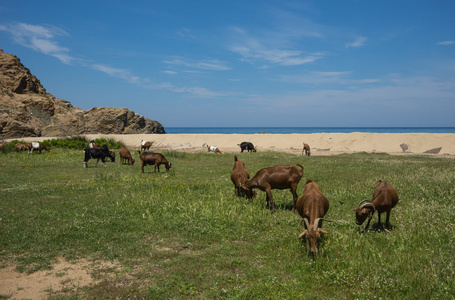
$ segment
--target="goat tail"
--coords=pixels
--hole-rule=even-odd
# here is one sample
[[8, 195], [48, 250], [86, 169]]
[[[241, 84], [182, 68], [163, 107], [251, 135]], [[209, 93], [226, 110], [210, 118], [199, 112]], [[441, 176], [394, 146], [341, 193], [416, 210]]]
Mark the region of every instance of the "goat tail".
[[301, 167], [302, 171], [301, 169], [303, 175], [304, 170], [304, 166], [299, 163], [298, 163], [295, 165]]
[[238, 159], [236, 155], [234, 157], [235, 162], [236, 161], [238, 161]]

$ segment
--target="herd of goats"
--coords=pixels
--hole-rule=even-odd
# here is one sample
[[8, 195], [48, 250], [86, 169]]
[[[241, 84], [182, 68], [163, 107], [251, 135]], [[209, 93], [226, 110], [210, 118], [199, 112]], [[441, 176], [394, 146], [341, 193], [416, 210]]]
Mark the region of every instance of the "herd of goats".
[[[329, 208], [329, 202], [322, 192], [320, 188], [313, 180], [309, 179], [305, 183], [302, 196], [298, 198], [296, 191], [301, 178], [304, 172], [304, 167], [300, 164], [294, 165], [281, 165], [260, 169], [251, 180], [244, 163], [235, 154], [233, 170], [231, 174], [231, 179], [234, 185], [236, 196], [245, 197], [250, 200], [254, 198], [258, 189], [266, 193], [267, 208], [271, 208], [271, 214], [275, 212], [272, 193], [272, 189], [290, 189], [293, 196], [293, 212], [297, 210], [302, 219], [299, 225], [304, 221], [304, 231], [298, 236], [306, 238], [307, 247], [312, 255], [317, 254], [321, 235], [329, 233], [322, 228], [322, 221], [333, 222], [324, 218]], [[386, 228], [390, 230], [390, 217], [391, 209], [395, 207], [399, 199], [397, 192], [388, 182], [379, 180], [373, 194], [373, 200], [362, 200], [355, 209], [356, 224], [360, 226], [369, 218], [364, 231], [367, 231], [374, 213], [378, 212], [378, 224], [381, 225], [381, 213], [386, 213]], [[143, 174], [145, 165], [154, 165], [154, 173], [164, 163], [167, 172], [171, 168], [171, 164], [161, 153], [147, 152], [154, 142], [141, 141], [139, 154], [142, 165], [141, 170]], [[105, 166], [105, 157], [115, 163], [115, 153], [109, 150], [107, 145], [99, 146], [92, 140], [88, 148], [84, 148], [84, 167], [87, 167], [88, 160], [92, 158], [97, 159], [96, 166], [100, 159]], [[16, 144], [16, 151], [26, 150], [30, 153], [50, 149], [43, 144], [37, 142], [28, 144]], [[124, 146], [118, 151], [122, 163], [134, 164], [135, 160], [128, 149]], [[241, 151], [256, 152], [254, 145], [248, 141], [239, 144]], [[203, 148], [207, 147], [207, 151], [221, 154], [221, 150], [217, 147], [203, 144]], [[311, 155], [310, 146], [304, 142], [301, 154]]]

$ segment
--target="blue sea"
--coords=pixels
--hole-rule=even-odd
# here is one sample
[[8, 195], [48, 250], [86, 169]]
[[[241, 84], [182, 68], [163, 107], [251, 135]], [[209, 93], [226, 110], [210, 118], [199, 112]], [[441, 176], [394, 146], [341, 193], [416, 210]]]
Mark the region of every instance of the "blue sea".
[[270, 134], [288, 134], [297, 133], [301, 134], [322, 133], [347, 133], [358, 132], [381, 133], [455, 133], [455, 127], [165, 127], [166, 133], [173, 134], [251, 134], [263, 132]]

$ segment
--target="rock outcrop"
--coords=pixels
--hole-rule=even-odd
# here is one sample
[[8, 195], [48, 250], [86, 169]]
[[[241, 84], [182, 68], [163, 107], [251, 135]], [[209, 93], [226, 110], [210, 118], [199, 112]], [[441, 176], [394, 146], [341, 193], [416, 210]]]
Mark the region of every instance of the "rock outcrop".
[[163, 126], [158, 122], [149, 119], [125, 108], [96, 107], [86, 111], [74, 106], [69, 102], [55, 97], [47, 92], [38, 79], [24, 66], [16, 56], [6, 53], [0, 48], [0, 138], [15, 138], [39, 136], [56, 137], [89, 134], [136, 134], [165, 133]]

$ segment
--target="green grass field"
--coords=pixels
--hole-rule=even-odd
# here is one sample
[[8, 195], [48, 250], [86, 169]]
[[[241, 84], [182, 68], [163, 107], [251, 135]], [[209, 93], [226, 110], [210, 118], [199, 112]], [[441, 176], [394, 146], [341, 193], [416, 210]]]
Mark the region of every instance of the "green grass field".
[[[324, 236], [320, 248], [322, 253], [316, 258], [310, 257], [303, 241], [297, 239], [303, 227], [298, 227], [301, 217], [292, 211], [292, 193], [288, 190], [272, 190], [277, 210], [273, 216], [265, 206], [265, 193], [260, 192], [253, 202], [235, 196], [230, 176], [235, 154], [162, 152], [173, 166], [169, 172], [153, 173], [153, 167], [145, 166], [146, 174], [141, 174], [137, 151], [133, 155], [139, 163], [134, 166], [120, 164], [119, 160], [94, 167], [95, 161], [88, 161], [89, 168], [82, 168], [83, 152], [79, 150], [54, 148], [42, 154], [10, 153], [0, 154], [0, 264], [15, 263], [19, 271], [28, 273], [50, 268], [59, 256], [73, 262], [85, 258], [91, 261], [115, 261], [121, 268], [104, 271], [101, 283], [68, 292], [64, 299], [125, 299], [129, 298], [172, 299], [455, 299], [455, 161], [449, 157], [413, 156], [392, 156], [385, 154], [359, 154], [307, 157], [275, 152], [237, 153], [252, 177], [261, 168], [282, 164], [303, 164], [306, 168], [297, 192], [300, 196], [307, 178], [315, 180], [331, 203], [326, 218], [334, 222], [323, 224], [329, 234]], [[392, 231], [378, 230], [376, 213], [368, 233], [355, 224], [354, 208], [362, 199], [370, 199], [378, 179], [390, 182], [398, 192], [400, 200], [391, 215]]]

